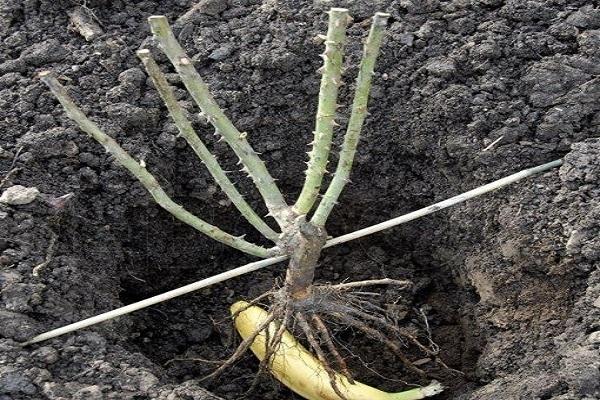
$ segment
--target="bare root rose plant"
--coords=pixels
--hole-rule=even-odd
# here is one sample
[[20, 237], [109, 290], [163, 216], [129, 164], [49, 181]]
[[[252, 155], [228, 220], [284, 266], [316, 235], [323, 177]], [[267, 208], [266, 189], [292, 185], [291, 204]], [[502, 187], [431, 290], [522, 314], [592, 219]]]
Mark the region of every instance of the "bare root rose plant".
[[[350, 327], [383, 344], [394, 353], [408, 370], [423, 376], [425, 372], [412, 362], [402, 349], [409, 344], [440, 365], [446, 367], [438, 356], [438, 347], [429, 340], [423, 342], [414, 334], [392, 322], [386, 312], [357, 292], [357, 288], [376, 285], [409, 285], [411, 282], [388, 279], [317, 285], [314, 281], [317, 264], [323, 248], [402, 223], [494, 189], [560, 164], [560, 160], [507, 177], [504, 182], [491, 184], [433, 206], [408, 218], [389, 221], [374, 229], [347, 235], [345, 240], [328, 240], [326, 223], [350, 176], [354, 157], [367, 113], [367, 104], [376, 61], [384, 36], [388, 14], [374, 14], [354, 87], [355, 93], [336, 168], [328, 188], [321, 194], [321, 188], [330, 154], [336, 121], [338, 91], [342, 83], [343, 52], [347, 25], [351, 19], [346, 9], [334, 8], [328, 12], [329, 18], [327, 36], [320, 36], [326, 48], [322, 55], [323, 65], [318, 71], [322, 74], [313, 139], [302, 190], [294, 204], [288, 204], [258, 153], [250, 146], [247, 133], [238, 130], [215, 101], [189, 57], [178, 42], [164, 16], [151, 16], [149, 22], [154, 38], [173, 66], [204, 117], [214, 127], [216, 135], [227, 143], [238, 157], [242, 169], [253, 181], [278, 229], [271, 228], [243, 197], [193, 128], [163, 73], [147, 49], [138, 50], [137, 54], [165, 104], [180, 133], [210, 172], [215, 181], [249, 223], [274, 245], [268, 248], [252, 243], [244, 238], [230, 234], [191, 213], [171, 199], [144, 163], [136, 160], [107, 135], [81, 111], [55, 76], [48, 72], [40, 73], [41, 79], [50, 89], [71, 119], [110, 153], [116, 161], [132, 173], [147, 190], [158, 204], [176, 218], [215, 240], [254, 256], [277, 261], [289, 259], [284, 284], [249, 302], [270, 301], [270, 316], [254, 334], [242, 341], [234, 353], [217, 368], [211, 376], [216, 376], [238, 359], [250, 346], [258, 334], [273, 321], [279, 321], [279, 328], [268, 341], [267, 357], [261, 362], [261, 370], [268, 366], [269, 354], [274, 354], [286, 328], [297, 327], [328, 372], [339, 371], [352, 381], [349, 369], [334, 342], [328, 322]], [[35, 337], [30, 343], [50, 338], [55, 335]]]

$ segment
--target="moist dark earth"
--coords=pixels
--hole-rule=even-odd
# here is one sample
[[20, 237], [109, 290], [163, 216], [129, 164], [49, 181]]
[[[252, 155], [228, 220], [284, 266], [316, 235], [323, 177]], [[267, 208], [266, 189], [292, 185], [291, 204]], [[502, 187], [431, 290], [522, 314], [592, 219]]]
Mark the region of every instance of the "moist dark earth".
[[[326, 10], [332, 6], [346, 6], [355, 20], [349, 25], [337, 144], [346, 122], [363, 41], [374, 11], [388, 11], [392, 17], [376, 71], [368, 117], [350, 184], [326, 227], [334, 237], [412, 211], [528, 167], [563, 158], [562, 167], [411, 223], [324, 251], [316, 279], [324, 283], [386, 277], [412, 280], [409, 290], [377, 289], [376, 302], [394, 312], [400, 325], [424, 333], [424, 316], [447, 364], [462, 374], [441, 371], [425, 359], [420, 367], [441, 379], [448, 389], [439, 399], [599, 399], [600, 387], [600, 4], [592, 1], [412, 0], [343, 1], [207, 0], [132, 1], [0, 0], [0, 192], [14, 185], [39, 188], [37, 200], [25, 205], [0, 204], [0, 399], [240, 399], [254, 380], [258, 364], [250, 354], [214, 382], [201, 380], [215, 365], [178, 359], [223, 359], [235, 345], [227, 310], [233, 301], [251, 298], [271, 288], [282, 275], [285, 265], [277, 265], [88, 329], [25, 348], [18, 345], [34, 335], [165, 291], [254, 260], [182, 225], [153, 203], [141, 185], [73, 124], [36, 76], [41, 70], [54, 70], [79, 105], [132, 155], [143, 160], [177, 202], [225, 230], [262, 244], [261, 239], [234, 209], [181, 138], [135, 56], [136, 49], [149, 47], [164, 67], [200, 134], [228, 170], [237, 170], [235, 155], [222, 143], [217, 143], [150, 36], [146, 17], [164, 13], [220, 104], [265, 160], [289, 202], [293, 202], [301, 188], [316, 107], [322, 46], [315, 37], [326, 30]], [[342, 327], [335, 334], [357, 379], [386, 390], [399, 390], [429, 381], [409, 374], [385, 347]], [[297, 399], [295, 395], [265, 375], [248, 399]], [[259, 212], [267, 213], [250, 181], [235, 171], [231, 176]], [[70, 18], [74, 11], [100, 28], [86, 40]], [[420, 354], [407, 347], [406, 352], [416, 361]]]

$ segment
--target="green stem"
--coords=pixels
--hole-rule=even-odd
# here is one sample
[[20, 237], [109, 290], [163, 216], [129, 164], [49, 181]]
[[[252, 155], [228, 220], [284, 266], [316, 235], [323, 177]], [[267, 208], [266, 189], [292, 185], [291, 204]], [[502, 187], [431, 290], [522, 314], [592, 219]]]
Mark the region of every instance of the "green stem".
[[276, 249], [267, 249], [248, 242], [241, 238], [229, 234], [197, 217], [172, 200], [160, 186], [155, 177], [146, 170], [145, 165], [141, 164], [133, 158], [123, 149], [118, 145], [116, 141], [107, 135], [79, 109], [70, 97], [64, 87], [47, 71], [38, 74], [64, 108], [68, 117], [77, 123], [80, 128], [87, 133], [105, 148], [119, 163], [133, 174], [148, 191], [158, 204], [178, 219], [210, 237], [220, 242], [247, 253], [264, 258], [274, 255]]
[[208, 88], [192, 64], [191, 60], [186, 54], [174, 36], [165, 16], [150, 16], [148, 20], [152, 31], [161, 48], [174, 66], [192, 97], [202, 111], [207, 117], [209, 122], [215, 127], [216, 133], [222, 136], [239, 158], [248, 174], [253, 180], [263, 198], [271, 216], [275, 218], [282, 229], [288, 228], [290, 216], [290, 210], [264, 163], [246, 140], [247, 134], [238, 130], [220, 108], [210, 93]]
[[279, 234], [266, 224], [262, 219], [250, 206], [235, 187], [220, 166], [214, 155], [210, 152], [202, 141], [197, 135], [190, 122], [185, 116], [185, 112], [177, 101], [173, 92], [164, 75], [151, 55], [150, 51], [146, 49], [142, 49], [136, 53], [144, 65], [147, 72], [168, 109], [171, 116], [181, 135], [187, 142], [205, 165], [217, 183], [240, 212], [253, 226], [267, 238], [273, 241], [278, 241]]
[[311, 220], [315, 225], [323, 226], [329, 216], [349, 178], [362, 127], [367, 114], [367, 108], [369, 95], [374, 68], [384, 34], [389, 14], [381, 13], [376, 13], [373, 19], [370, 31], [364, 47], [363, 56], [358, 74], [351, 114], [334, 177]]
[[313, 147], [309, 154], [309, 160], [304, 185], [294, 207], [294, 211], [299, 214], [307, 214], [313, 206], [319, 194], [328, 161], [334, 128], [337, 103], [338, 90], [341, 85], [341, 75], [343, 55], [343, 47], [346, 36], [345, 32], [349, 17], [347, 9], [339, 8], [332, 8], [329, 12], [329, 22], [327, 36], [325, 42], [326, 48], [322, 56], [324, 64], [320, 70], [322, 75], [314, 136]]

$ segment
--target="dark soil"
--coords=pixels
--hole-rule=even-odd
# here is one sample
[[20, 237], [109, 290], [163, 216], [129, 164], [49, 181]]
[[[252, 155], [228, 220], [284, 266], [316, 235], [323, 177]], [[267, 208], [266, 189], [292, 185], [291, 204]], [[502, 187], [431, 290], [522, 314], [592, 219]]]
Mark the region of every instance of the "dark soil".
[[[134, 54], [142, 46], [153, 47], [145, 19], [151, 14], [166, 14], [216, 97], [239, 128], [246, 131], [291, 202], [300, 190], [316, 105], [320, 46], [314, 37], [326, 29], [326, 9], [333, 5], [349, 7], [354, 18], [348, 32], [346, 82], [352, 82], [372, 13], [387, 10], [393, 17], [377, 69], [370, 111], [352, 179], [327, 228], [333, 237], [396, 216], [531, 166], [564, 157], [563, 167], [412, 223], [325, 251], [317, 279], [323, 282], [387, 277], [413, 280], [414, 286], [408, 293], [383, 290], [378, 302], [399, 312], [404, 326], [420, 326], [424, 312], [446, 362], [466, 375], [445, 377], [447, 399], [600, 399], [600, 139], [600, 6], [593, 1], [413, 0], [342, 1], [208, 0], [122, 1], [88, 0], [83, 11], [100, 21], [103, 33], [88, 42], [69, 22], [69, 14], [81, 2], [65, 0], [0, 0], [0, 180], [10, 173], [1, 190], [17, 184], [38, 188], [42, 194], [31, 205], [0, 205], [0, 399], [237, 399], [250, 385], [258, 365], [250, 355], [213, 384], [198, 381], [212, 367], [198, 362], [165, 362], [178, 357], [222, 358], [231, 347], [226, 309], [235, 300], [259, 295], [282, 276], [283, 266], [275, 266], [90, 329], [23, 349], [17, 344], [33, 335], [186, 284], [252, 260], [178, 223], [154, 204], [140, 185], [68, 120], [35, 73], [49, 68], [62, 76], [79, 105], [137, 158], [143, 159], [171, 194], [192, 211], [230, 232], [261, 240], [239, 216], [180, 138]], [[402, 389], [402, 382], [427, 383], [409, 374], [383, 347], [349, 330], [337, 334], [352, 354], [346, 353], [359, 379], [384, 389]], [[194, 122], [228, 169], [233, 169], [236, 159], [224, 144], [213, 144], [210, 129], [199, 119]], [[266, 379], [251, 399], [298, 398]], [[249, 180], [234, 176], [253, 204], [263, 207]], [[342, 91], [342, 113], [346, 116], [353, 92], [351, 83]], [[69, 193], [75, 194], [63, 206], [55, 198]], [[49, 260], [34, 278], [33, 267]], [[180, 91], [191, 110], [193, 103]]]

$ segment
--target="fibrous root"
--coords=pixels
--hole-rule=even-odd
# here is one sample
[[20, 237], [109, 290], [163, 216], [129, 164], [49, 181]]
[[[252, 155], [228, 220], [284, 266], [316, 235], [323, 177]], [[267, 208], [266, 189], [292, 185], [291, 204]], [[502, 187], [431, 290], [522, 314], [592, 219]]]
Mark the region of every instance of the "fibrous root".
[[[331, 378], [332, 387], [340, 397], [344, 398], [333, 377], [336, 370], [343, 374], [352, 384], [354, 380], [345, 360], [334, 342], [334, 335], [327, 322], [340, 327], [349, 327], [386, 346], [401, 362], [405, 369], [423, 378], [429, 376], [426, 372], [413, 363], [407, 354], [408, 350], [415, 349], [423, 356], [434, 361], [443, 368], [447, 368], [439, 357], [437, 345], [428, 337], [427, 344], [422, 343], [416, 335], [398, 326], [383, 308], [370, 301], [369, 297], [375, 293], [359, 291], [362, 287], [381, 285], [393, 285], [405, 288], [412, 284], [408, 281], [389, 279], [381, 279], [344, 283], [334, 285], [312, 286], [309, 296], [301, 300], [295, 299], [288, 294], [286, 285], [266, 293], [249, 302], [248, 307], [268, 298], [271, 304], [269, 311], [269, 318], [263, 322], [255, 332], [240, 343], [232, 355], [227, 359], [212, 373], [205, 378], [214, 378], [218, 376], [240, 359], [250, 347], [260, 333], [267, 334], [265, 358], [261, 361], [254, 387], [259, 376], [268, 369], [273, 356], [277, 351], [281, 343], [281, 337], [285, 329], [297, 333], [304, 338]], [[279, 328], [269, 338], [268, 327], [273, 320], [279, 324]]]

